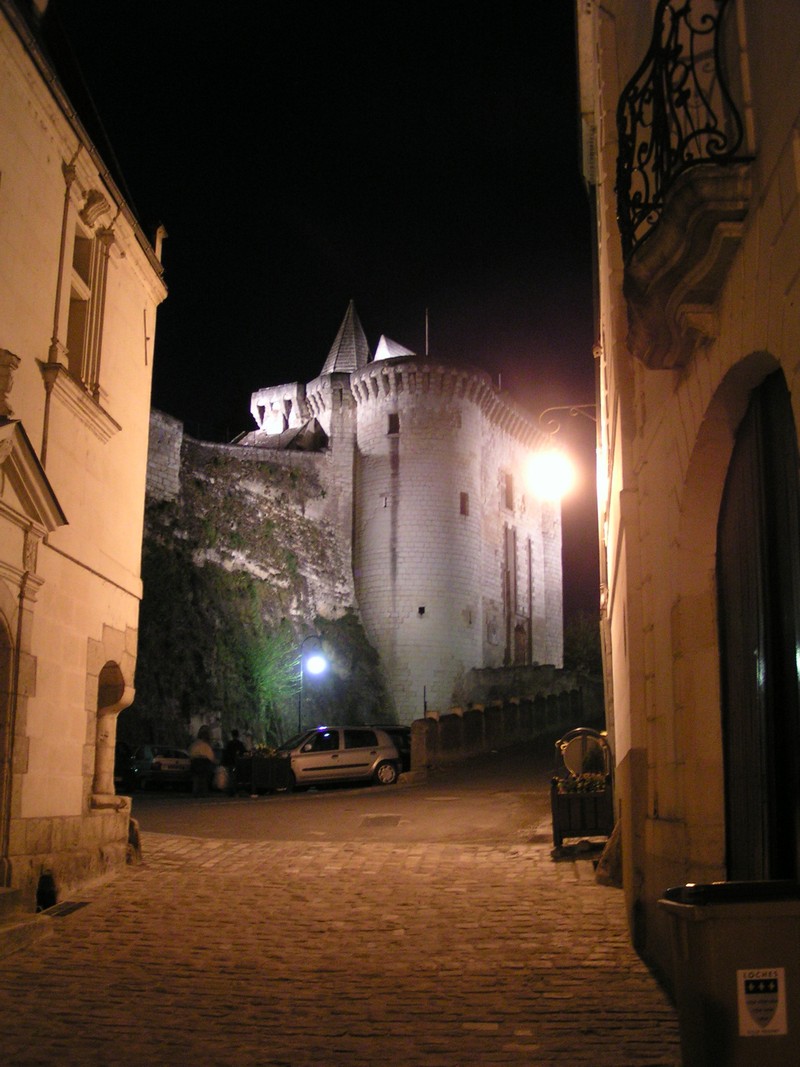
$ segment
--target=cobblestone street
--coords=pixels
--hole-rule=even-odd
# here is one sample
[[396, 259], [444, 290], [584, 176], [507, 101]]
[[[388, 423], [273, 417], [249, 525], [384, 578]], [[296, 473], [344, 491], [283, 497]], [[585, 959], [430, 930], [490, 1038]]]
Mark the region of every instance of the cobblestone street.
[[80, 897], [40, 921], [53, 933], [32, 948], [4, 958], [0, 975], [0, 1019], [4, 1064], [148, 1064], [369, 1065], [387, 1062], [420, 1067], [507, 1064], [675, 1067], [680, 1062], [676, 1013], [629, 944], [621, 891], [596, 885], [590, 859], [552, 860], [547, 844], [502, 845], [270, 842], [236, 842], [144, 833], [144, 863]]

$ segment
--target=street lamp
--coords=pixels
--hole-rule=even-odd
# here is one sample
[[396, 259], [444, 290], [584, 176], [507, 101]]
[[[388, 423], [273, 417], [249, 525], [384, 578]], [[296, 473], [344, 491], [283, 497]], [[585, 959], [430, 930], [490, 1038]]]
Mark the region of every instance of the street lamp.
[[563, 451], [556, 449], [549, 449], [533, 455], [529, 462], [527, 474], [530, 487], [539, 498], [548, 501], [558, 501], [575, 486], [576, 476], [574, 464]]
[[[299, 663], [300, 671], [298, 699], [298, 732], [302, 731], [302, 702], [304, 675], [306, 670], [313, 675], [318, 675], [324, 672], [328, 666], [328, 661], [322, 650], [322, 637], [317, 634], [311, 634], [302, 641], [300, 648], [300, 659]], [[305, 658], [305, 646], [311, 642], [316, 642], [318, 647]]]
[[[573, 489], [577, 480], [576, 467], [565, 451], [557, 447], [551, 447], [535, 454], [530, 460], [527, 472], [528, 482], [533, 492], [541, 499], [548, 501], [559, 501]], [[596, 424], [596, 406], [592, 404], [572, 404], [549, 407], [540, 413], [539, 425], [553, 438], [560, 430], [562, 425], [561, 418], [565, 413], [574, 418], [580, 416]]]

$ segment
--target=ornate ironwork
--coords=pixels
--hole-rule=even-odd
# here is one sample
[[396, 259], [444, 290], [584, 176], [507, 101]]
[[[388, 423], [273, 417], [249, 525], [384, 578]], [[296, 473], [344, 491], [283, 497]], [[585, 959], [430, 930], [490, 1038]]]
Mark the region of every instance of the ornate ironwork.
[[617, 112], [619, 147], [617, 170], [618, 218], [626, 260], [660, 220], [667, 192], [681, 173], [698, 164], [738, 162], [748, 157], [736, 156], [743, 142], [743, 126], [725, 80], [721, 51], [721, 26], [728, 0], [660, 0], [656, 11], [654, 32], [649, 52], [620, 97]]
[[560, 417], [552, 414], [565, 412], [572, 417], [582, 416], [595, 423], [597, 423], [596, 406], [593, 402], [586, 404], [575, 404], [552, 406], [542, 411], [538, 418], [540, 426], [547, 433], [554, 435], [560, 431], [562, 424]]

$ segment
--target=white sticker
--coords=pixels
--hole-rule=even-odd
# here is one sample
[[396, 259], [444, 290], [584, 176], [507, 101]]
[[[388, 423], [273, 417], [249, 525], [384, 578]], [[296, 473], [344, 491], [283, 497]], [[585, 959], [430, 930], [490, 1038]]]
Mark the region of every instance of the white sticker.
[[786, 990], [784, 967], [760, 969], [742, 969], [737, 971], [739, 1037], [757, 1036], [778, 1036], [787, 1034]]

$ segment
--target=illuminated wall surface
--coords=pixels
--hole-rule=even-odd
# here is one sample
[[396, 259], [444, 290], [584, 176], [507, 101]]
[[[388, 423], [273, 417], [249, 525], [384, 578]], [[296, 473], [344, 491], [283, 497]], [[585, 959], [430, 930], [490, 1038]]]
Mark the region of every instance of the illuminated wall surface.
[[[615, 0], [609, 4], [577, 3], [584, 173], [596, 199], [598, 225], [600, 449], [598, 468], [606, 690], [616, 757], [616, 791], [622, 823], [625, 890], [635, 942], [667, 972], [671, 963], [666, 922], [655, 903], [669, 885], [717, 880], [799, 877], [796, 803], [800, 788], [797, 694], [797, 541], [790, 529], [796, 509], [797, 359], [800, 346], [800, 168], [798, 162], [800, 7], [785, 3], [777, 20], [758, 2], [668, 4]], [[769, 528], [777, 556], [762, 551], [759, 530]], [[661, 103], [671, 119], [661, 127], [651, 119]], [[763, 524], [747, 503], [762, 500]], [[760, 633], [748, 633], [748, 620], [763, 621]], [[770, 575], [778, 556], [780, 576]]]
[[132, 700], [137, 637], [150, 382], [156, 309], [165, 294], [159, 263], [41, 58], [27, 50], [28, 31], [11, 7], [0, 14], [0, 155], [3, 161], [0, 233], [0, 672], [4, 679], [0, 709], [0, 881], [33, 893], [42, 870], [53, 873], [58, 893], [126, 858], [128, 803], [114, 797], [113, 758], [117, 714]]

